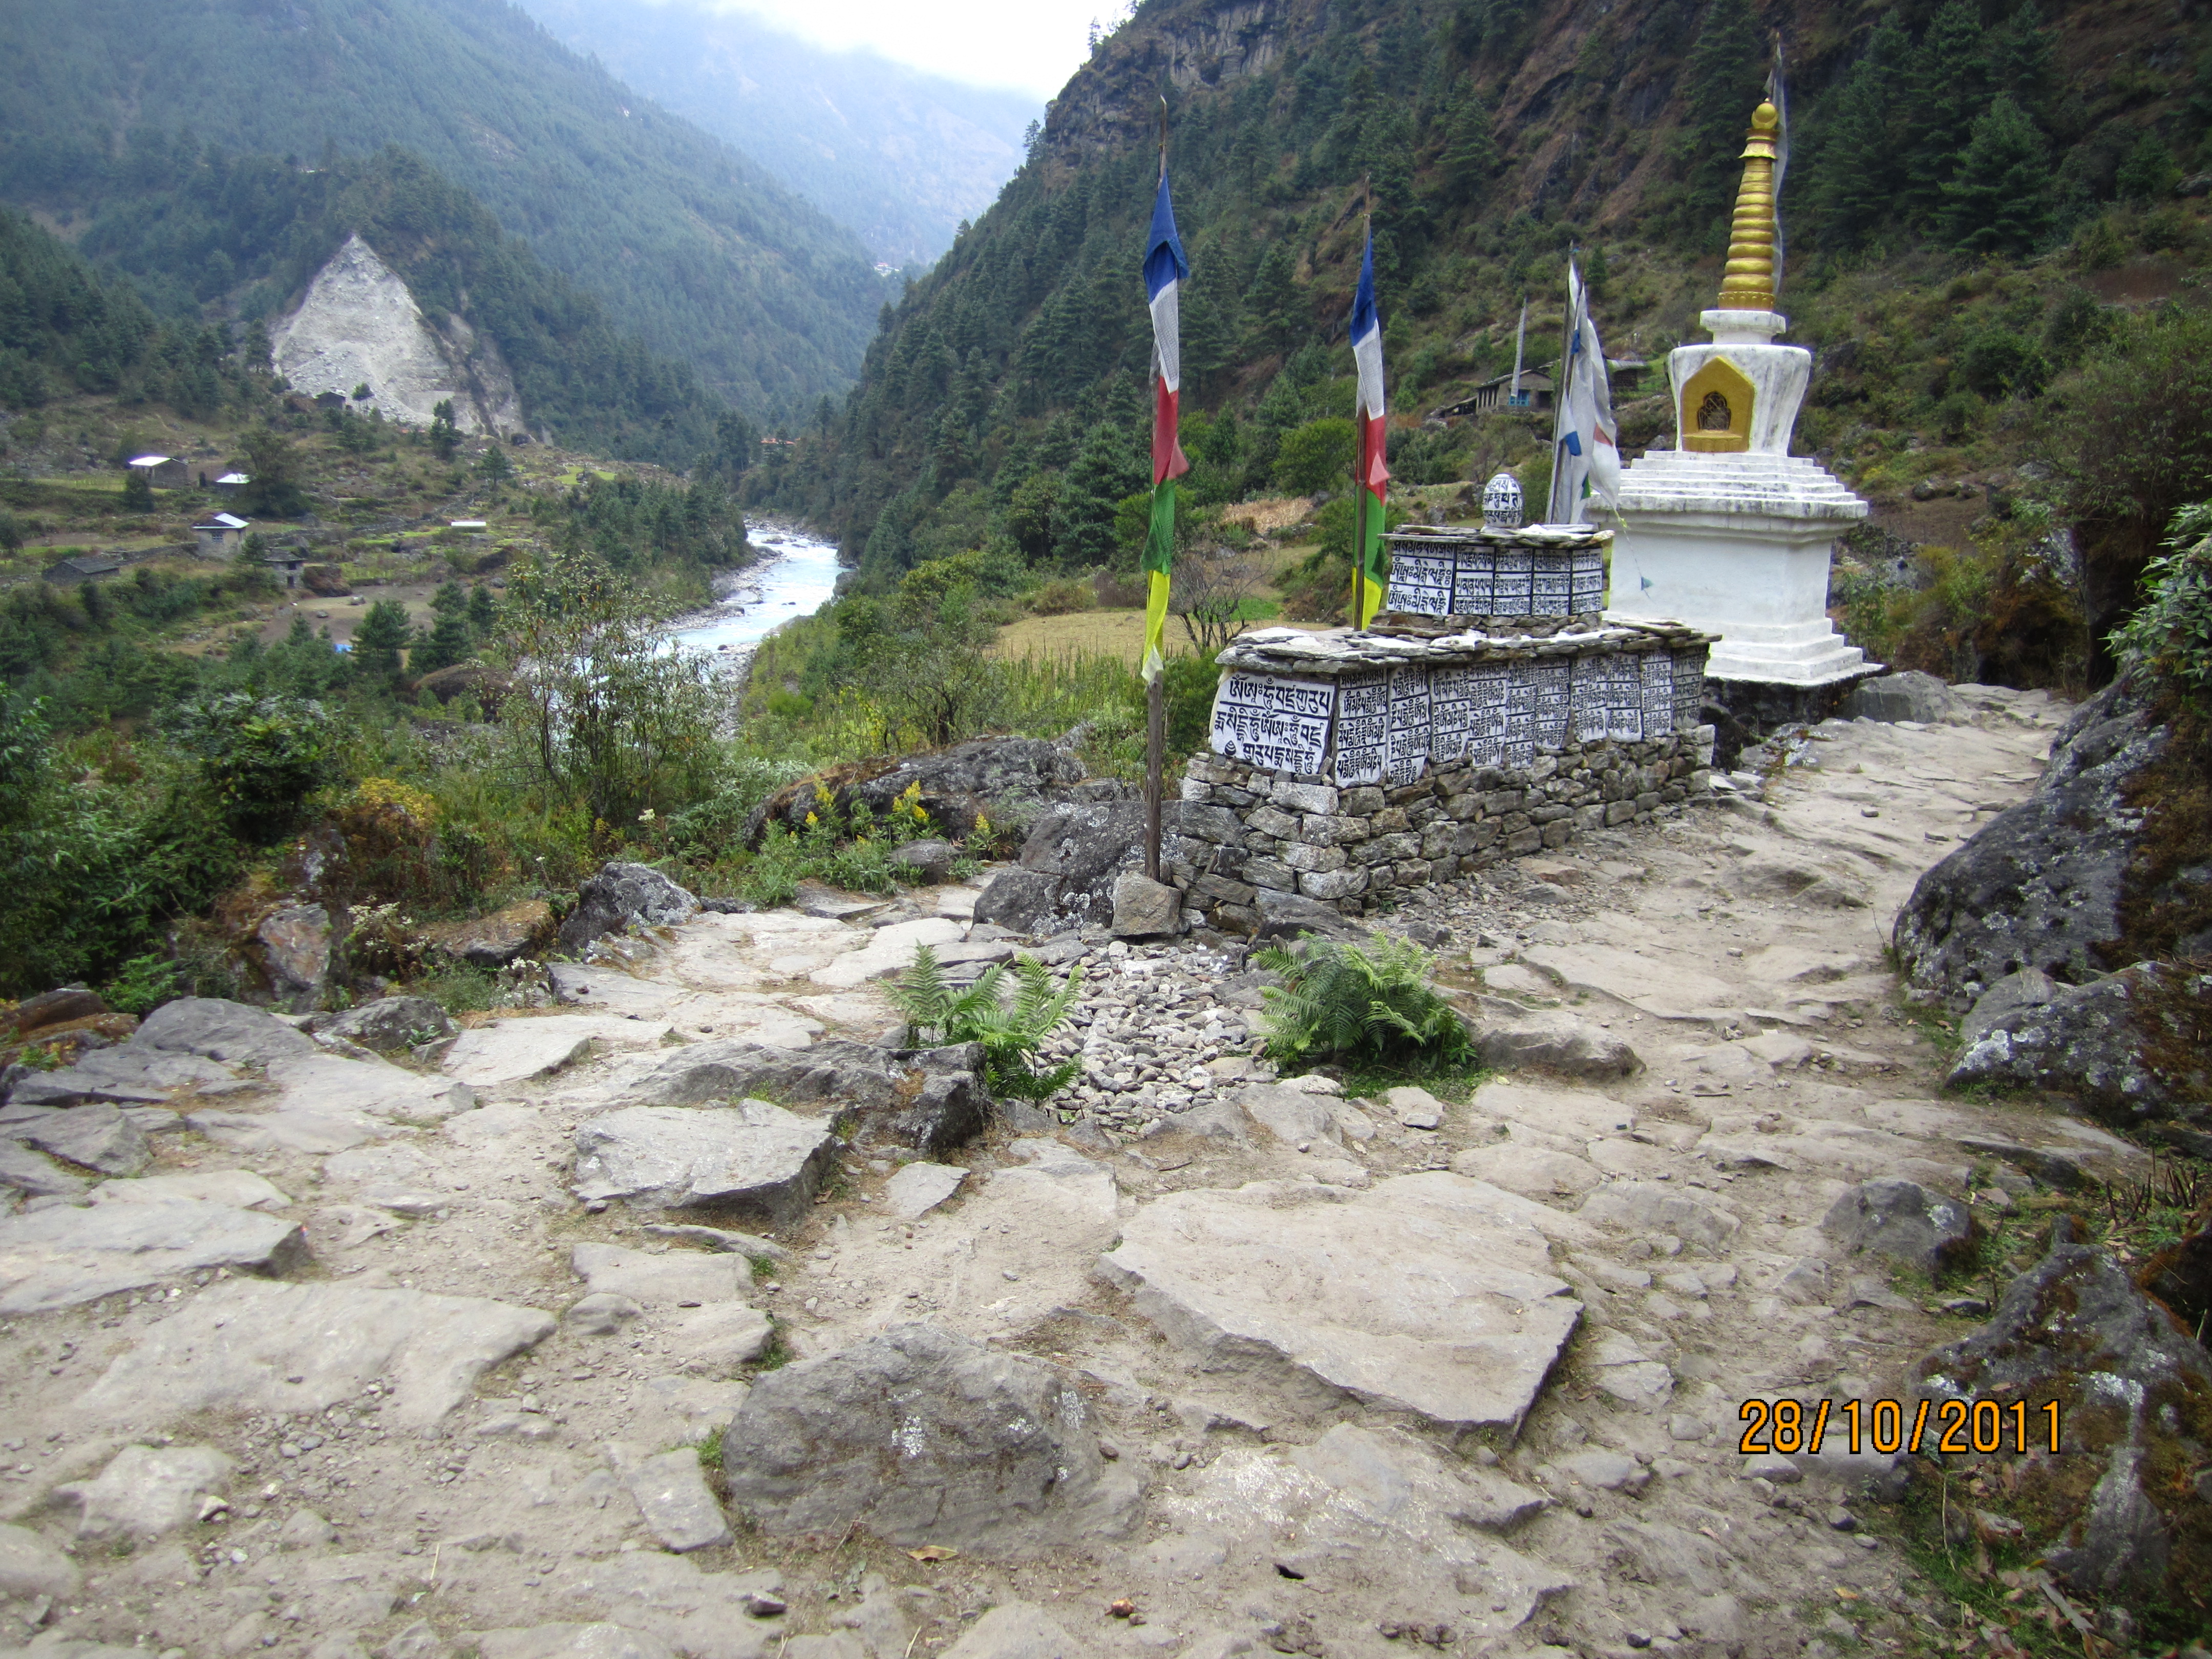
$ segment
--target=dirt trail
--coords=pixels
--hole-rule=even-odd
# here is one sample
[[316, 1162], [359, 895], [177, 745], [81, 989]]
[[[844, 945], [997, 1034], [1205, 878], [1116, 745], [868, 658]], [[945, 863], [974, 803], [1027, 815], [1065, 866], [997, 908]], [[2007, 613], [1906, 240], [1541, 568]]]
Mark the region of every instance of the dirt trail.
[[[1446, 971], [1492, 1022], [1571, 1023], [1641, 1057], [1625, 1079], [1510, 1072], [1429, 1119], [1419, 1097], [1362, 1102], [1276, 1081], [1249, 1055], [1253, 996], [1231, 951], [1062, 942], [1088, 965], [1079, 1052], [1097, 1108], [1073, 1124], [1002, 1127], [935, 1160], [964, 1172], [953, 1195], [915, 1214], [899, 1156], [859, 1152], [770, 1249], [653, 1231], [693, 1218], [574, 1198], [575, 1137], [686, 1045], [737, 1038], [798, 1050], [891, 1024], [879, 979], [926, 942], [991, 957], [964, 888], [845, 915], [709, 915], [558, 975], [563, 1006], [488, 1023], [443, 1058], [478, 1104], [423, 1086], [403, 1109], [349, 1093], [359, 1061], [274, 1060], [248, 1089], [178, 1099], [202, 1127], [155, 1133], [152, 1176], [248, 1170], [276, 1189], [222, 1185], [223, 1213], [299, 1221], [308, 1248], [278, 1281], [202, 1270], [7, 1319], [0, 1338], [0, 1643], [70, 1656], [100, 1644], [167, 1656], [695, 1655], [695, 1659], [911, 1659], [918, 1654], [1381, 1652], [1419, 1641], [1468, 1654], [1840, 1651], [1862, 1634], [1902, 1642], [1937, 1611], [1853, 1511], [1870, 1458], [1744, 1459], [1735, 1449], [1742, 1399], [1892, 1395], [1911, 1359], [1970, 1322], [1881, 1257], [1849, 1257], [1820, 1222], [1853, 1183], [1893, 1176], [1990, 1205], [2029, 1185], [2002, 1146], [2114, 1175], [2138, 1155], [2080, 1120], [1940, 1098], [1937, 1051], [1897, 1010], [1886, 932], [1917, 873], [2031, 784], [2065, 709], [2005, 693], [1947, 726], [1830, 726], [1762, 791], [1413, 900], [1387, 927], [1450, 929]], [[1078, 1536], [1056, 1520], [1051, 1478], [944, 1559], [921, 1522], [790, 1538], [684, 1507], [691, 1453], [661, 1487], [647, 1461], [719, 1437], [754, 1389], [914, 1321], [1055, 1368], [1059, 1434], [1084, 1439], [1058, 1480], [1094, 1494]], [[0, 1287], [61, 1281], [32, 1246], [0, 1244]], [[903, 1395], [920, 1421], [945, 1405], [930, 1371]]]

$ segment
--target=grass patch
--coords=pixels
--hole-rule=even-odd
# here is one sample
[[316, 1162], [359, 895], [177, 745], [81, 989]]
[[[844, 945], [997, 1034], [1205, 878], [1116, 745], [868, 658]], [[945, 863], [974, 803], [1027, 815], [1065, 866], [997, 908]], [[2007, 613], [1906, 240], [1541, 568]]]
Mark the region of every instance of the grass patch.
[[1390, 1088], [1409, 1085], [1419, 1086], [1449, 1104], [1466, 1104], [1484, 1084], [1493, 1079], [1497, 1074], [1490, 1068], [1478, 1064], [1458, 1066], [1439, 1066], [1418, 1073], [1391, 1066], [1347, 1067], [1341, 1077], [1347, 1097], [1376, 1098]]
[[719, 1471], [723, 1468], [722, 1440], [724, 1431], [719, 1428], [711, 1431], [696, 1447], [699, 1463], [705, 1468]]
[[[757, 1376], [781, 1369], [791, 1363], [794, 1357], [786, 1341], [780, 1326], [772, 1332], [769, 1343], [752, 1367], [752, 1373]], [[719, 1453], [719, 1437], [716, 1447]]]

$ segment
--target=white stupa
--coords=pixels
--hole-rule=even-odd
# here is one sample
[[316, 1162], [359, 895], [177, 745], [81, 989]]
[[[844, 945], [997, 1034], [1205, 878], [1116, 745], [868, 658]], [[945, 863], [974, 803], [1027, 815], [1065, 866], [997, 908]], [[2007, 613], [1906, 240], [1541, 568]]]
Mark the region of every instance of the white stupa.
[[1789, 454], [1791, 434], [1810, 379], [1811, 353], [1773, 342], [1788, 324], [1773, 308], [1774, 166], [1778, 117], [1772, 104], [1761, 103], [1753, 118], [1718, 307], [1700, 314], [1712, 343], [1684, 345], [1669, 354], [1669, 377], [1677, 418], [1676, 447], [1650, 450], [1624, 470], [1618, 500], [1623, 524], [1613, 550], [1610, 615], [1625, 621], [1675, 620], [1717, 635], [1707, 677], [1809, 688], [1859, 678], [1879, 669], [1836, 630], [1826, 613], [1832, 541], [1848, 523], [1866, 517], [1869, 506], [1812, 459]]

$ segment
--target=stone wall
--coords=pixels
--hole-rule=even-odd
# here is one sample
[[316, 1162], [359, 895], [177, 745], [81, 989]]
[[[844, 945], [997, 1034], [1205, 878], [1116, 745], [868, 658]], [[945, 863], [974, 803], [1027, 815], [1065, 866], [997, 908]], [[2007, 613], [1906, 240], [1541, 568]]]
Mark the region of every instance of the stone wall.
[[1201, 752], [1188, 763], [1167, 875], [1210, 923], [1230, 932], [1252, 932], [1264, 893], [1297, 894], [1359, 915], [1389, 890], [1448, 880], [1508, 857], [1565, 846], [1583, 830], [1650, 819], [1657, 810], [1704, 795], [1709, 787], [1715, 729], [1706, 726], [1635, 741], [1601, 739], [1546, 748], [1526, 767], [1445, 765], [1401, 787], [1341, 787]]

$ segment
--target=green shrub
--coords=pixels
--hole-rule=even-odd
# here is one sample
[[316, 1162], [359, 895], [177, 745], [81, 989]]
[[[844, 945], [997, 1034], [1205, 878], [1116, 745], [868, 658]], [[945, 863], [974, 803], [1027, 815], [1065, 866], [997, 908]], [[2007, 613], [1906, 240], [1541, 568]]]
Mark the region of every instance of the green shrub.
[[286, 830], [299, 817], [307, 798], [335, 775], [336, 724], [321, 702], [300, 698], [228, 692], [203, 696], [178, 707], [163, 723], [179, 748], [194, 757], [237, 833], [264, 841]]
[[1047, 969], [1030, 957], [1017, 957], [1012, 965], [1015, 989], [1010, 1004], [1002, 998], [1001, 988], [1008, 970], [1005, 964], [992, 966], [967, 990], [957, 990], [948, 982], [932, 948], [919, 947], [913, 967], [887, 988], [894, 1004], [908, 1020], [908, 1041], [919, 1047], [979, 1042], [985, 1050], [988, 1083], [994, 1094], [1042, 1102], [1066, 1086], [1079, 1071], [1079, 1062], [1072, 1060], [1042, 1073], [1032, 1068], [1031, 1058], [1045, 1039], [1066, 1024], [1080, 981], [1080, 969], [1073, 969], [1057, 988]]
[[1291, 947], [1273, 947], [1255, 954], [1255, 963], [1281, 976], [1283, 985], [1263, 991], [1264, 1054], [1280, 1066], [1304, 1068], [1320, 1060], [1394, 1065], [1415, 1073], [1464, 1063], [1473, 1043], [1465, 1022], [1428, 981], [1435, 958], [1411, 942], [1385, 936], [1369, 947], [1309, 938]]
[[122, 1012], [142, 1017], [182, 994], [178, 963], [158, 951], [134, 957], [122, 964], [116, 978], [103, 988], [102, 994], [110, 1006]]
[[2111, 635], [2114, 653], [2126, 665], [2148, 669], [2185, 696], [2200, 700], [2212, 695], [2212, 502], [2187, 507], [2175, 516], [2166, 553], [2150, 560], [2143, 574], [2144, 600], [2134, 616]]

